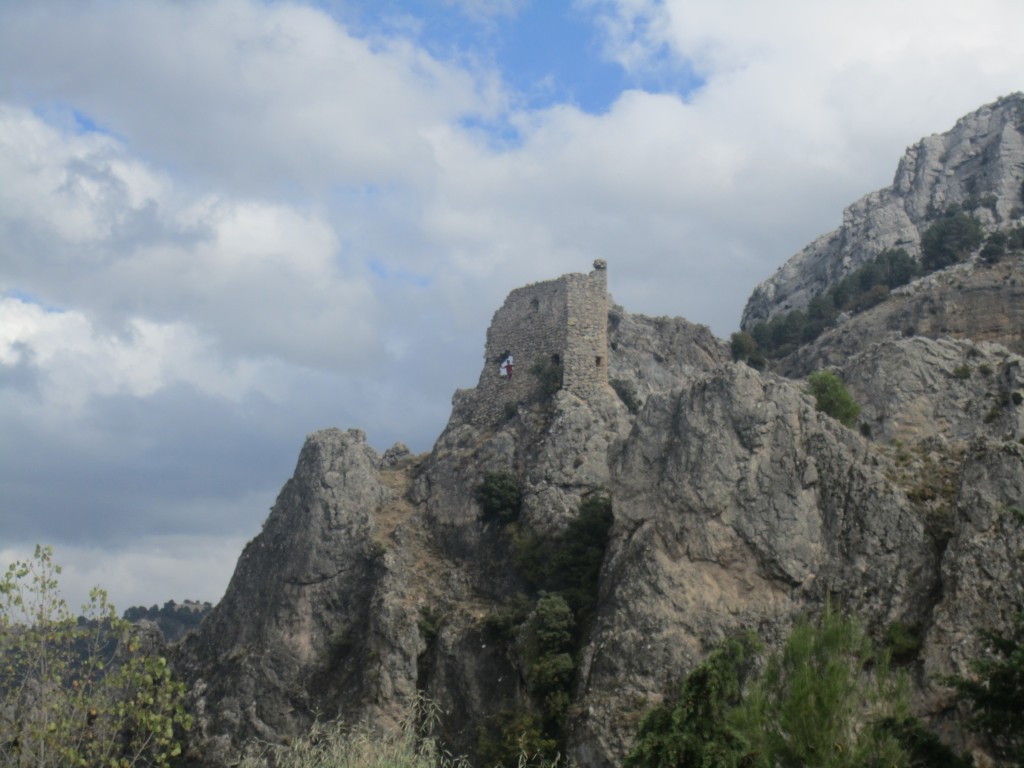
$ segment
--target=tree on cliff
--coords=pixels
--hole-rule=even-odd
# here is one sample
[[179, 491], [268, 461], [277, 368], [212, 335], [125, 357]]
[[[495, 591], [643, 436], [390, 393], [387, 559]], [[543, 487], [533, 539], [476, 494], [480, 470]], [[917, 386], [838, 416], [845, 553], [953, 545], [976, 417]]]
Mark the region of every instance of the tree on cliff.
[[756, 680], [748, 690], [741, 705], [730, 714], [730, 721], [751, 747], [751, 766], [804, 765], [857, 768], [868, 765], [903, 766], [912, 764], [900, 743], [892, 734], [874, 725], [887, 717], [902, 720], [909, 716], [907, 677], [890, 671], [887, 658], [875, 652], [860, 624], [827, 606], [819, 622], [801, 621], [794, 626], [781, 652], [772, 655]]
[[821, 370], [813, 373], [808, 377], [808, 383], [811, 394], [815, 397], [817, 410], [823, 412], [839, 421], [847, 427], [854, 427], [860, 414], [860, 407], [851, 396], [842, 380], [836, 374], [826, 370]]
[[923, 267], [930, 272], [945, 268], [964, 260], [974, 250], [980, 246], [984, 238], [982, 227], [976, 220], [966, 213], [951, 210], [931, 225], [923, 234], [921, 240], [921, 259]]
[[173, 680], [165, 659], [147, 651], [139, 629], [118, 616], [102, 590], [94, 588], [80, 618], [72, 615], [58, 590], [60, 568], [53, 560], [51, 548], [37, 547], [31, 561], [11, 563], [0, 582], [0, 765], [44, 768], [51, 766], [167, 766], [182, 751], [174, 731], [192, 724], [183, 707], [184, 685]]
[[726, 641], [687, 677], [675, 699], [667, 701], [650, 712], [641, 723], [636, 742], [624, 763], [624, 768], [652, 768], [656, 766], [677, 766], [681, 768], [736, 768], [749, 762], [749, 745], [741, 734], [729, 725], [728, 714], [740, 703], [743, 682], [750, 669], [753, 657], [762, 646], [753, 634], [746, 634]]
[[624, 765], [628, 768], [769, 768], [776, 766], [819, 766], [823, 768], [860, 768], [873, 765], [939, 768], [967, 768], [971, 760], [953, 754], [909, 715], [906, 675], [890, 670], [886, 656], [875, 651], [859, 623], [827, 607], [819, 621], [800, 621], [794, 626], [783, 648], [765, 659], [756, 673], [753, 657], [760, 645], [751, 634], [727, 641], [688, 676], [675, 698], [670, 698], [649, 713], [640, 726], [636, 742]]

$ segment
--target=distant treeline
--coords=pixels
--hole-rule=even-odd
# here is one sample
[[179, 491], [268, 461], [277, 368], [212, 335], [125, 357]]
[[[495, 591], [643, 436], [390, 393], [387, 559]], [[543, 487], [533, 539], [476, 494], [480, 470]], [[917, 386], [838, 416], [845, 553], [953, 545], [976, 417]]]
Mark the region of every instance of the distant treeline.
[[749, 330], [732, 333], [731, 342], [733, 359], [746, 361], [754, 367], [763, 367], [769, 360], [785, 357], [801, 345], [813, 341], [824, 331], [834, 326], [841, 313], [853, 314], [874, 306], [885, 300], [893, 289], [906, 284], [918, 277], [950, 266], [966, 259], [984, 243], [980, 255], [983, 262], [994, 264], [1009, 252], [1024, 251], [1024, 227], [1019, 226], [1007, 231], [993, 232], [986, 238], [979, 222], [967, 213], [951, 208], [929, 227], [922, 236], [920, 263], [901, 248], [884, 250], [875, 258], [812, 299], [805, 310], [796, 310], [778, 314], [769, 321], [761, 321]]
[[211, 611], [213, 606], [208, 602], [186, 601], [182, 604], [178, 604], [173, 601], [167, 601], [161, 608], [154, 604], [149, 608], [137, 606], [126, 609], [123, 614], [124, 619], [134, 623], [144, 619], [156, 623], [164, 637], [169, 643], [178, 639], [191, 629], [197, 626], [206, 615]]

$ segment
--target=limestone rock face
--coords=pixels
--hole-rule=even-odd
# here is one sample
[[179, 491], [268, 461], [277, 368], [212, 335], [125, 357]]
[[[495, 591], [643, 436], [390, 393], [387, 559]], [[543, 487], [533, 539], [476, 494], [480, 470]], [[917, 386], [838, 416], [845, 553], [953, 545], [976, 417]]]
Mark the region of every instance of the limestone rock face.
[[[408, 712], [412, 696], [423, 693], [442, 707], [436, 733], [452, 753], [474, 757], [509, 712], [539, 713], [521, 640], [535, 585], [523, 570], [522, 548], [558, 539], [594, 494], [610, 497], [613, 519], [596, 589], [594, 614], [580, 641], [563, 750], [583, 768], [620, 765], [645, 711], [660, 700], [728, 634], [754, 628], [770, 646], [781, 643], [795, 618], [833, 602], [858, 615], [879, 641], [893, 625], [911, 629], [921, 646], [912, 663], [915, 709], [948, 743], [975, 748], [937, 675], [965, 671], [982, 650], [978, 629], [1005, 630], [1024, 600], [1024, 446], [1024, 374], [1021, 367], [1019, 259], [991, 266], [963, 265], [926, 278], [833, 329], [782, 362], [777, 372], [760, 372], [730, 360], [729, 345], [686, 319], [633, 316], [601, 294], [606, 267], [513, 291], [490, 329], [479, 386], [456, 394], [450, 420], [429, 454], [414, 456], [400, 443], [379, 457], [360, 430], [327, 430], [310, 435], [261, 532], [245, 547], [223, 601], [174, 651], [175, 668], [188, 681], [196, 715], [189, 753], [198, 765], [229, 766], [250, 740], [285, 741], [302, 733], [317, 716], [392, 727]], [[859, 258], [916, 232], [928, 209], [960, 193], [968, 168], [986, 166], [1000, 222], [1011, 214], [1000, 195], [1021, 177], [994, 171], [1014, 151], [1023, 97], [1014, 96], [963, 120], [953, 135], [925, 140], [900, 166], [898, 207], [867, 201], [851, 210], [844, 245], [807, 251], [752, 300], [758, 318], [839, 275]], [[823, 366], [837, 369], [862, 407], [861, 424], [852, 431], [817, 410], [803, 377]], [[513, 477], [523, 499], [512, 525], [486, 518], [476, 496], [482, 481], [494, 471]], [[540, 362], [517, 366], [513, 382], [499, 379], [493, 357], [515, 349]], [[538, 320], [526, 336], [515, 330], [534, 315]]]
[[981, 438], [972, 443], [964, 460], [955, 502], [955, 522], [941, 567], [942, 597], [935, 607], [925, 640], [923, 656], [925, 673], [932, 675], [968, 674], [970, 661], [978, 656], [977, 627], [1007, 627], [1010, 617], [1002, 614], [1008, 607], [1024, 605], [1024, 524], [1021, 500], [1024, 496], [1024, 448], [1018, 443], [997, 442]]
[[989, 231], [1024, 222], [1024, 200], [1021, 192], [1024, 181], [1024, 93], [1015, 93], [960, 119], [950, 132], [925, 138], [909, 148], [898, 166], [892, 186], [869, 194], [845, 210], [840, 228], [817, 239], [789, 260], [755, 289], [743, 312], [741, 327], [746, 329], [783, 311], [805, 308], [811, 299], [888, 248], [903, 248], [912, 256], [919, 257], [921, 237], [936, 213], [944, 211], [951, 205], [967, 208]]
[[[428, 457], [414, 457], [398, 448], [379, 458], [358, 430], [329, 430], [311, 435], [263, 530], [246, 548], [224, 600], [177, 652], [200, 711], [192, 751], [209, 765], [225, 765], [248, 739], [283, 740], [303, 731], [317, 713], [386, 724], [397, 722], [418, 690], [445, 708], [441, 734], [452, 751], [473, 754], [478, 733], [509, 709], [530, 707], [522, 658], [493, 634], [493, 619], [525, 585], [509, 556], [507, 533], [482, 519], [474, 491], [488, 471], [509, 471], [519, 480], [524, 500], [519, 526], [546, 536], [563, 529], [586, 494], [604, 488], [613, 498], [614, 524], [600, 579], [597, 616], [582, 648], [567, 748], [581, 766], [615, 766], [627, 751], [640, 716], [726, 636], [739, 629], [755, 629], [770, 642], [779, 642], [796, 615], [822, 606], [827, 595], [864, 618], [877, 634], [894, 622], [928, 629], [922, 664], [934, 670], [960, 670], [978, 650], [973, 621], [1004, 625], [1023, 585], [1010, 505], [1024, 472], [1021, 447], [992, 436], [968, 449], [961, 439], [985, 422], [979, 411], [961, 410], [957, 419], [935, 417], [987, 392], [985, 374], [952, 380], [963, 388], [925, 414], [921, 405], [961, 358], [979, 367], [1003, 354], [964, 342], [912, 339], [879, 344], [848, 364], [848, 371], [880, 369], [898, 396], [882, 402], [869, 417], [883, 435], [899, 434], [917, 450], [904, 461], [888, 443], [873, 442], [817, 412], [802, 383], [724, 361], [724, 344], [711, 342], [699, 327], [623, 314], [610, 338], [620, 341], [609, 367], [645, 396], [635, 414], [612, 389], [586, 400], [562, 390], [544, 404], [522, 407], [495, 429], [452, 420]], [[921, 713], [943, 722], [950, 708], [947, 693], [925, 684], [916, 694]], [[930, 499], [914, 485], [922, 467], [951, 480]], [[625, 348], [633, 328], [651, 348]], [[1002, 553], [982, 562], [993, 545]]]
[[697, 374], [710, 370], [730, 359], [728, 345], [713, 335], [706, 326], [693, 324], [681, 318], [658, 317], [654, 318], [629, 313], [620, 307], [614, 306], [609, 309], [610, 382], [621, 389], [632, 389], [641, 401], [649, 393], [677, 387]]
[[922, 597], [933, 588], [935, 566], [928, 533], [905, 498], [888, 480], [863, 439], [816, 412], [799, 385], [728, 364], [684, 388], [650, 397], [614, 466], [615, 535], [602, 576], [601, 612], [585, 657], [583, 704], [588, 716], [578, 720], [573, 738], [582, 764], [612, 765], [627, 747], [644, 708], [654, 702], [725, 637], [741, 629], [754, 629], [777, 640], [798, 612], [823, 602], [826, 595], [881, 623], [917, 614]]
[[193, 692], [199, 712], [196, 737], [204, 758], [215, 765], [231, 757], [240, 742], [254, 738], [275, 741], [309, 726], [314, 713], [321, 710], [348, 711], [374, 696], [364, 657], [380, 644], [372, 629], [384, 571], [381, 554], [374, 541], [374, 513], [393, 497], [378, 471], [378, 458], [360, 430], [326, 430], [310, 436], [302, 450], [293, 477], [285, 484], [260, 534], [245, 547], [223, 600], [178, 650], [180, 662], [193, 680]]
[[1018, 440], [1024, 433], [1024, 410], [1017, 401], [1024, 395], [1024, 380], [1021, 376], [1021, 358], [999, 345], [947, 339], [934, 340], [916, 337], [878, 342], [849, 360], [841, 369], [843, 377], [857, 401], [863, 404], [861, 419], [877, 442], [889, 443], [894, 440], [908, 442], [934, 438], [948, 444], [965, 443], [981, 435], [996, 439]]

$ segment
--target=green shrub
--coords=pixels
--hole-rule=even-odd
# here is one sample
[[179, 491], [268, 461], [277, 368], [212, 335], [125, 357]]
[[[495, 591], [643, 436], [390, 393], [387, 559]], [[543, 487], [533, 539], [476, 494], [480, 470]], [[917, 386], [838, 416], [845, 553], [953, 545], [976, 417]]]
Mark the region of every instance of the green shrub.
[[887, 299], [890, 293], [890, 289], [884, 285], [875, 285], [866, 291], [860, 294], [852, 303], [851, 308], [854, 312], [861, 312], [879, 304]]
[[872, 722], [885, 716], [901, 720], [909, 716], [908, 684], [905, 675], [890, 672], [886, 658], [875, 653], [860, 624], [827, 607], [819, 622], [801, 621], [794, 626], [781, 652], [772, 655], [758, 678], [751, 684], [743, 701], [729, 713], [729, 721], [750, 746], [754, 766], [817, 766], [832, 768], [861, 768], [868, 765], [905, 765], [905, 755], [897, 738], [874, 726]]
[[758, 344], [750, 333], [745, 331], [731, 333], [730, 342], [730, 347], [733, 361], [743, 361], [756, 352], [758, 348]]
[[875, 727], [882, 734], [894, 738], [901, 746], [905, 756], [905, 764], [910, 768], [974, 768], [974, 759], [968, 754], [958, 755], [940, 741], [932, 732], [928, 731], [918, 719], [910, 717], [899, 718], [895, 717], [886, 717], [879, 721]]
[[750, 750], [747, 742], [728, 722], [728, 713], [740, 703], [743, 684], [750, 671], [752, 658], [762, 647], [754, 634], [748, 633], [728, 640], [688, 675], [675, 697], [669, 698], [649, 712], [641, 722], [634, 745], [624, 762], [624, 768], [655, 768], [679, 766], [685, 768], [727, 768], [744, 765]]
[[923, 627], [919, 624], [909, 624], [905, 622], [894, 622], [886, 627], [885, 642], [886, 648], [890, 654], [893, 661], [899, 664], [907, 664], [916, 660], [923, 645], [924, 639]]
[[539, 356], [531, 366], [530, 371], [538, 381], [538, 394], [542, 402], [548, 401], [562, 388], [563, 372], [563, 367], [560, 361], [554, 358], [548, 359]]
[[[1007, 239], [1006, 246], [1008, 250], [1018, 252], [1024, 250], [1024, 226], [1017, 226], [1007, 231]], [[1024, 210], [1021, 215], [1024, 216]]]
[[542, 725], [535, 714], [521, 710], [505, 710], [490, 719], [487, 725], [479, 729], [477, 736], [477, 758], [480, 765], [489, 768], [555, 768], [559, 763], [557, 756], [558, 740], [544, 735]]
[[564, 597], [581, 627], [586, 623], [596, 602], [599, 577], [613, 520], [611, 501], [605, 494], [592, 494], [581, 502], [578, 515], [571, 520], [565, 530], [552, 536], [540, 537], [526, 531], [518, 531], [513, 542], [515, 562], [520, 573], [534, 590], [560, 593]]
[[32, 561], [11, 563], [0, 584], [0, 765], [42, 768], [70, 765], [167, 766], [181, 753], [180, 730], [190, 728], [191, 718], [184, 710], [185, 685], [172, 679], [167, 660], [147, 650], [136, 626], [118, 616], [101, 589], [93, 588], [84, 617], [73, 617], [59, 591], [60, 566], [54, 563], [51, 548], [37, 546]]
[[498, 608], [491, 611], [483, 617], [483, 625], [488, 634], [493, 640], [512, 643], [515, 639], [517, 630], [524, 622], [531, 609], [531, 603], [528, 597], [522, 593], [518, 593], [511, 598], [507, 600]]
[[420, 609], [418, 622], [417, 624], [420, 634], [424, 641], [429, 645], [433, 643], [444, 620], [445, 616], [432, 607], [426, 606]]
[[[909, 282], [921, 273], [921, 267], [903, 248], [883, 250], [872, 260], [837, 282], [827, 291], [812, 298], [805, 312], [800, 310], [777, 314], [768, 322], [759, 322], [747, 333], [732, 334], [731, 345], [734, 360], [746, 359], [753, 367], [762, 368], [766, 358], [777, 358], [785, 356], [802, 344], [812, 341], [833, 324], [841, 311], [859, 312], [863, 311], [885, 300], [893, 289]], [[755, 350], [750, 350], [751, 341]]]
[[522, 649], [527, 662], [527, 676], [530, 692], [540, 704], [544, 716], [545, 732], [553, 736], [560, 736], [562, 723], [571, 699], [571, 687], [576, 666], [572, 655], [574, 648], [573, 640], [575, 623], [571, 608], [561, 595], [542, 593], [526, 624]]
[[610, 530], [614, 519], [610, 500], [606, 495], [598, 494], [584, 499], [580, 504], [578, 516], [570, 521], [553, 558], [549, 586], [563, 594], [581, 626], [588, 621], [596, 603], [600, 572], [607, 547]]
[[[561, 533], [542, 537], [517, 525], [511, 525], [506, 529], [516, 569], [537, 599], [531, 606], [525, 596], [518, 596], [486, 618], [484, 624], [491, 637], [509, 645], [510, 655], [520, 661], [531, 702], [529, 707], [507, 713], [482, 731], [480, 737], [480, 754], [488, 759], [487, 764], [514, 765], [525, 749], [543, 762], [553, 762], [562, 738], [565, 718], [571, 704], [580, 644], [596, 603], [599, 576], [613, 519], [610, 499], [604, 493], [593, 493], [581, 502], [578, 513]], [[509, 741], [512, 737], [529, 741], [530, 748], [512, 749]]]
[[922, 255], [921, 259], [923, 267], [929, 272], [939, 270], [964, 260], [973, 251], [981, 245], [984, 236], [980, 223], [964, 212], [954, 213], [948, 212], [930, 226], [924, 233], [921, 240]]
[[988, 236], [980, 253], [981, 259], [987, 263], [995, 263], [1001, 260], [1006, 254], [1008, 240], [1008, 236], [1002, 232], [993, 232]]
[[533, 705], [504, 711], [492, 718], [477, 734], [477, 757], [484, 766], [516, 766], [556, 765], [566, 716], [572, 700], [572, 688], [576, 670], [573, 613], [560, 594], [542, 592], [531, 609], [521, 598], [494, 615], [489, 622], [496, 630], [491, 634], [512, 644], [512, 656], [519, 659]]
[[487, 522], [496, 522], [500, 525], [506, 525], [515, 521], [521, 512], [522, 502], [522, 495], [516, 478], [510, 472], [487, 472], [482, 482], [476, 487], [474, 495], [481, 508], [481, 518]]
[[762, 645], [752, 633], [727, 641], [689, 674], [677, 694], [651, 710], [641, 722], [633, 748], [624, 763], [625, 768], [762, 768], [809, 766], [820, 768], [862, 768], [866, 766], [900, 766], [906, 768], [969, 768], [971, 758], [955, 756], [909, 714], [909, 686], [906, 674], [891, 671], [885, 654], [876, 653], [860, 624], [827, 606], [819, 621], [798, 621], [781, 649], [759, 664], [754, 661]]
[[839, 421], [847, 427], [853, 427], [856, 423], [860, 413], [860, 407], [851, 396], [842, 380], [835, 374], [825, 369], [812, 373], [808, 378], [809, 391], [815, 397], [817, 410], [823, 412]]

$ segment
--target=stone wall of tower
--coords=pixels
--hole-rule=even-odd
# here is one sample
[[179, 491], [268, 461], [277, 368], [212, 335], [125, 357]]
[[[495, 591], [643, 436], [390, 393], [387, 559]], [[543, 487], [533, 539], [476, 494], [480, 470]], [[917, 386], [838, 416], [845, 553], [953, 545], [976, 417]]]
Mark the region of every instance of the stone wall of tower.
[[[534, 371], [536, 367], [562, 369], [562, 388], [583, 398], [607, 384], [607, 314], [608, 310], [606, 268], [603, 261], [596, 261], [591, 274], [568, 274], [553, 280], [536, 283], [512, 291], [494, 316], [488, 330], [485, 348], [485, 363], [476, 389], [457, 392], [454, 403], [459, 417], [481, 426], [501, 422], [520, 404], [532, 402], [539, 397], [541, 381]], [[515, 363], [512, 379], [500, 377], [499, 368], [506, 353], [512, 354]]]
[[563, 365], [563, 387], [584, 399], [608, 385], [608, 347], [607, 326], [608, 322], [607, 273], [605, 262], [599, 260], [595, 262], [593, 271], [587, 275], [575, 274], [565, 276], [567, 293], [567, 318], [566, 341]]

